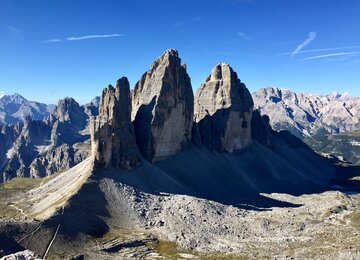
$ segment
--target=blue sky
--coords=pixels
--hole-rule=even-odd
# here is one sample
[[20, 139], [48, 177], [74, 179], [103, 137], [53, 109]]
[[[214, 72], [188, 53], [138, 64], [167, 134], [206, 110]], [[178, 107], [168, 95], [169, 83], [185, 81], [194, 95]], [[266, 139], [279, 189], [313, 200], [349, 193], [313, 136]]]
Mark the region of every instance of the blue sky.
[[195, 91], [210, 72], [213, 66], [220, 62], [228, 62], [235, 70], [241, 79], [251, 91], [267, 86], [285, 87], [298, 91], [324, 94], [334, 91], [341, 92], [348, 91], [351, 95], [360, 96], [360, 1], [354, 0], [193, 0], [172, 1], [124, 0], [119, 1], [69, 0], [0, 0], [0, 92], [21, 94], [29, 99], [50, 103], [55, 103], [60, 97], [71, 96], [83, 103], [100, 94], [103, 87], [115, 83], [117, 78], [127, 75], [133, 87], [143, 73], [149, 69], [150, 64], [168, 48], [177, 48], [182, 59], [186, 65]]

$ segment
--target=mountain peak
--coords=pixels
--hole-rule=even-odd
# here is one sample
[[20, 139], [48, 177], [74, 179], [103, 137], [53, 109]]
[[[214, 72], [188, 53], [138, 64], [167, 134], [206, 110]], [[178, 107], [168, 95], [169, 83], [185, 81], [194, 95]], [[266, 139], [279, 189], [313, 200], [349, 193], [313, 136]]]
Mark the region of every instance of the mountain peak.
[[211, 73], [196, 92], [195, 97], [195, 121], [198, 125], [202, 142], [211, 147], [221, 151], [233, 152], [241, 149], [247, 146], [251, 143], [251, 121], [253, 106], [253, 101], [250, 93], [244, 84], [240, 80], [237, 75], [229, 65], [225, 63], [219, 63], [212, 69]]
[[210, 80], [214, 81], [222, 79], [229, 79], [232, 77], [237, 78], [237, 75], [235, 76], [234, 72], [230, 65], [226, 63], [220, 63], [216, 65], [212, 70], [210, 77], [208, 77], [207, 81], [211, 81]]
[[179, 54], [177, 50], [175, 49], [169, 49], [165, 51], [163, 55], [164, 56], [168, 55], [170, 56], [179, 57]]
[[52, 107], [48, 105], [28, 100], [19, 94], [15, 93], [7, 96], [4, 92], [0, 92], [0, 124], [14, 124], [20, 122], [25, 122], [27, 116], [29, 116], [35, 120], [41, 120], [45, 118], [52, 111]]
[[181, 65], [181, 61], [176, 50], [172, 49], [165, 51], [164, 55], [153, 62], [150, 70], [146, 72], [136, 84], [133, 92], [132, 105], [132, 119], [134, 123], [137, 140], [139, 148], [144, 157], [151, 161], [159, 160], [178, 153], [185, 146], [190, 142], [191, 138], [193, 111], [193, 95], [191, 83], [185, 67]]
[[96, 166], [103, 167], [130, 169], [140, 164], [140, 154], [136, 144], [134, 129], [131, 120], [131, 107], [130, 88], [128, 80], [126, 77], [122, 77], [117, 81], [116, 88], [110, 85], [102, 91], [102, 95], [100, 98], [100, 102], [99, 115], [96, 120], [92, 120], [91, 129], [92, 151]]

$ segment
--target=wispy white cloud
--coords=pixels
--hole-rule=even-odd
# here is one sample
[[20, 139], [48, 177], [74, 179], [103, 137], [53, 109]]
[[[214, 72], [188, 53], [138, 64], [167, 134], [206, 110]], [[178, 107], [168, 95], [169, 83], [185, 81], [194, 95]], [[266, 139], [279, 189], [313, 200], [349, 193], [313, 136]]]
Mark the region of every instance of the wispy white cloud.
[[304, 58], [303, 60], [312, 60], [325, 58], [332, 57], [349, 56], [356, 55], [360, 54], [360, 51], [355, 51], [357, 52], [344, 52], [332, 53], [328, 54], [320, 55]]
[[124, 35], [122, 34], [121, 34], [115, 33], [117, 34], [112, 34], [96, 35], [89, 35], [77, 37], [69, 37], [68, 36], [67, 41], [74, 41], [83, 40], [99, 38], [105, 38], [120, 37]]
[[[298, 51], [297, 54], [306, 53], [318, 52], [329, 51], [339, 50], [354, 49], [360, 48], [360, 46], [343, 46], [345, 47], [328, 48], [314, 49]], [[292, 55], [293, 52], [287, 52], [279, 54], [280, 55]]]
[[247, 41], [250, 41], [250, 39], [248, 35], [243, 32], [237, 32], [237, 35], [243, 39]]
[[12, 34], [16, 36], [19, 36], [21, 33], [21, 31], [17, 28], [15, 26], [9, 25], [4, 25], [7, 30]]
[[49, 39], [51, 40], [46, 40], [42, 42], [44, 43], [53, 43], [62, 42], [62, 40], [58, 39]]
[[65, 39], [64, 40], [60, 39], [52, 39], [43, 41], [43, 43], [55, 43], [67, 41], [75, 41], [92, 39], [103, 38], [109, 38], [125, 36], [122, 34], [114, 33], [116, 34], [108, 34], [98, 35], [100, 34], [93, 35], [89, 35], [74, 37], [75, 36], [68, 37]]
[[292, 53], [291, 56], [294, 56], [295, 55], [314, 40], [315, 40], [316, 36], [316, 32], [310, 32], [307, 39], [305, 39], [305, 41], [299, 45], [297, 47]]

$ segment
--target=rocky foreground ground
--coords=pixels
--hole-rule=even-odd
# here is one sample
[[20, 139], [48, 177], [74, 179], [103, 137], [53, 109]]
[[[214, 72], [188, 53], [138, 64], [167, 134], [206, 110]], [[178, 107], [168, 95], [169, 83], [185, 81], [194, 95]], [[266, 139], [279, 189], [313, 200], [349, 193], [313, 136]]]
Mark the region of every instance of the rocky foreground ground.
[[[103, 217], [111, 228], [99, 236], [71, 238], [58, 237], [50, 248], [46, 247], [48, 259], [55, 259], [75, 257], [89, 259], [177, 259], [326, 259], [360, 259], [360, 196], [350, 191], [358, 188], [358, 179], [355, 177], [334, 187], [343, 191], [334, 190], [296, 196], [282, 193], [261, 194], [263, 197], [286, 203], [287, 207], [257, 207], [247, 204], [229, 205], [188, 195], [161, 193], [157, 194], [140, 191], [129, 185], [117, 182], [107, 177], [97, 181], [108, 202], [107, 208], [111, 215], [117, 215], [118, 219]], [[25, 205], [11, 203], [1, 200], [2, 229], [11, 222], [23, 223], [23, 228], [28, 230], [27, 235], [17, 239], [21, 244], [36, 248], [34, 241], [42, 238], [38, 235], [44, 235], [43, 240], [53, 235], [52, 231], [46, 229], [46, 221], [38, 219], [28, 220], [29, 214], [19, 209]], [[27, 180], [16, 179], [1, 187], [2, 195], [23, 192], [31, 187], [39, 185], [38, 181], [26, 184]], [[29, 256], [24, 259], [33, 259], [29, 252], [24, 252]], [[66, 247], [62, 247], [64, 240], [68, 241]], [[73, 246], [69, 243], [68, 239], [73, 239]], [[80, 223], [78, 219], [73, 219], [74, 223]], [[58, 215], [65, 214], [60, 209]], [[42, 182], [52, 182], [46, 179]]]

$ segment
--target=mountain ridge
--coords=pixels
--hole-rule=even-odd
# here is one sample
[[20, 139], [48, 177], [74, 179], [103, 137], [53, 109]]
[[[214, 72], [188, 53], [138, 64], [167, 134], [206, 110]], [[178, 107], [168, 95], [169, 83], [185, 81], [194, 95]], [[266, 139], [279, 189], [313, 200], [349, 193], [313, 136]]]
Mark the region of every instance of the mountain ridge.
[[55, 106], [50, 104], [50, 105], [34, 101], [29, 101], [19, 94], [16, 93], [11, 95], [7, 95], [3, 94], [0, 98], [0, 125], [13, 124], [20, 122], [25, 122], [26, 118], [30, 117], [36, 120], [41, 120], [50, 114], [51, 114]]
[[[360, 138], [353, 134], [360, 129], [360, 97], [352, 97], [345, 93], [341, 94], [333, 93], [326, 95], [318, 95], [294, 92], [288, 89], [283, 89], [271, 87], [267, 87], [259, 90], [253, 93], [255, 105], [261, 113], [269, 116], [271, 126], [276, 130], [287, 130], [303, 140], [318, 152], [337, 156], [342, 160], [347, 160], [353, 163], [360, 163], [360, 148], [356, 145]], [[350, 137], [344, 138], [347, 134]]]

